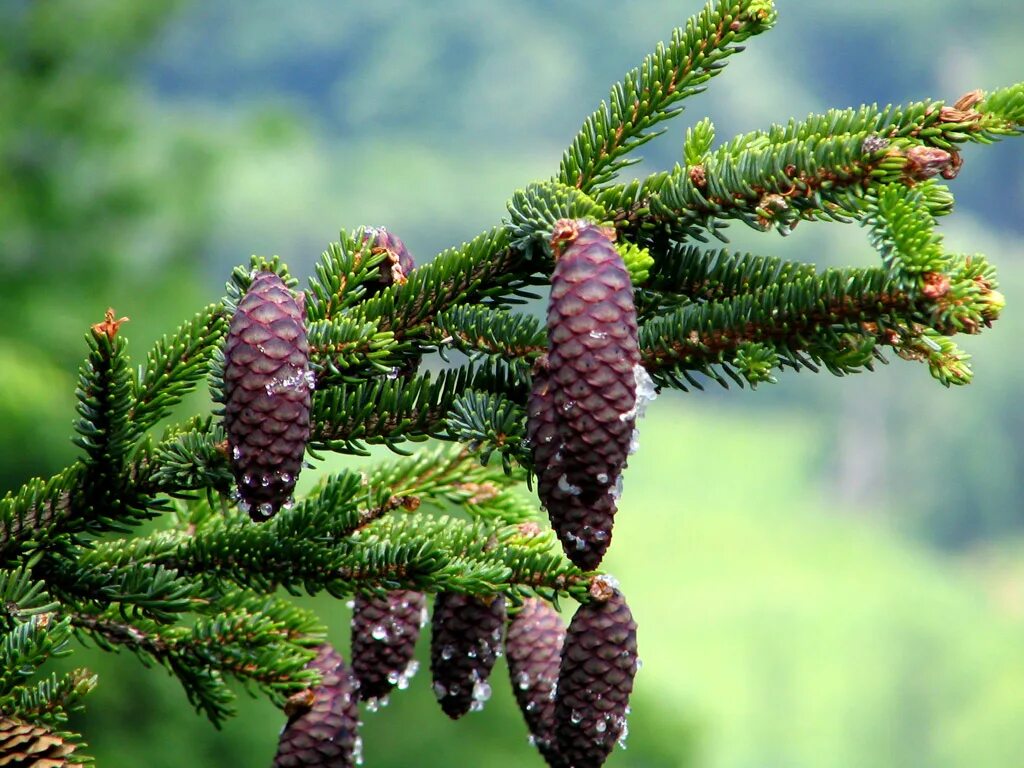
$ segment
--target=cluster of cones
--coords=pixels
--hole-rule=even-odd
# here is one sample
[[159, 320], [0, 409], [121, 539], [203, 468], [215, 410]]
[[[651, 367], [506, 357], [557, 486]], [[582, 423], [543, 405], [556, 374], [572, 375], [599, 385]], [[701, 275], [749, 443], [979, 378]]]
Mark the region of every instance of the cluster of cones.
[[[621, 474], [635, 442], [634, 421], [654, 390], [640, 362], [631, 280], [609, 230], [580, 220], [558, 222], [551, 244], [556, 257], [548, 315], [548, 351], [536, 364], [529, 405], [528, 436], [538, 477], [538, 492], [568, 558], [585, 571], [597, 568], [609, 546]], [[529, 599], [508, 618], [504, 598], [442, 593], [436, 597], [432, 621], [431, 664], [434, 691], [443, 711], [454, 720], [482, 706], [490, 696], [489, 675], [504, 645], [515, 695], [536, 745], [548, 764], [560, 768], [597, 768], [625, 734], [628, 703], [637, 666], [636, 625], [614, 580], [599, 576], [592, 580], [591, 600], [579, 606], [567, 630], [554, 607], [539, 598]], [[310, 432], [310, 407], [315, 378], [310, 366], [302, 296], [296, 297], [276, 273], [256, 272], [232, 319], [225, 347], [225, 425], [240, 505], [256, 521], [268, 520], [290, 502]], [[322, 645], [309, 665], [321, 674], [320, 685], [290, 698], [286, 711], [290, 719], [281, 734], [275, 766], [350, 766], [361, 762], [358, 701], [375, 710], [395, 688], [404, 688], [415, 671], [414, 648], [427, 615], [425, 595], [403, 590], [356, 598], [353, 615], [351, 668], [330, 645]], [[385, 229], [370, 229], [364, 234], [373, 254], [385, 254], [376, 278], [363, 285], [372, 294], [403, 280], [415, 265], [401, 241]]]
[[[527, 599], [508, 620], [504, 600], [500, 596], [489, 599], [444, 592], [436, 597], [432, 619], [431, 666], [434, 692], [443, 711], [454, 720], [482, 707], [490, 695], [489, 676], [504, 645], [512, 688], [531, 734], [531, 739], [549, 765], [559, 768], [597, 768], [625, 735], [628, 701], [637, 667], [636, 628], [627, 604], [611, 578], [597, 577], [591, 588], [592, 600], [578, 608], [567, 630], [554, 606], [538, 598]], [[292, 697], [286, 709], [289, 719], [281, 734], [274, 765], [280, 768], [338, 768], [360, 764], [362, 748], [358, 733], [358, 701], [365, 701], [372, 711], [396, 689], [403, 689], [416, 670], [415, 646], [427, 615], [425, 595], [400, 589], [380, 596], [357, 597], [353, 608], [351, 668], [330, 645], [322, 645], [310, 666], [322, 674], [321, 685]]]

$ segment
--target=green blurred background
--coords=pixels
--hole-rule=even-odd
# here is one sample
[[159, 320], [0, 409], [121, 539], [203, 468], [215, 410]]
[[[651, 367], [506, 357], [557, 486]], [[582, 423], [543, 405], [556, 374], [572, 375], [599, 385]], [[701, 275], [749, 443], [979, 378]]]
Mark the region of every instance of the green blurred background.
[[[132, 319], [125, 329], [136, 354], [220, 292], [231, 268], [253, 253], [280, 255], [302, 279], [339, 228], [383, 223], [401, 235], [420, 260], [499, 221], [512, 189], [555, 172], [563, 148], [612, 82], [700, 5], [694, 0], [473, 2], [224, 0], [214, 3], [160, 0], [0, 0], [0, 372], [0, 492], [59, 468], [74, 455], [68, 438], [83, 332], [111, 305]], [[1016, 355], [1024, 324], [1024, 141], [966, 150], [963, 175], [952, 183], [959, 210], [941, 225], [950, 249], [986, 252], [999, 266], [1009, 308], [992, 333], [960, 341], [975, 357], [976, 383], [963, 390], [944, 390], [918, 365], [900, 361], [864, 377], [785, 375], [777, 387], [661, 396], [641, 426], [641, 451], [632, 459], [608, 568], [620, 578], [640, 624], [641, 657], [628, 744], [607, 765], [705, 768], [1006, 767], [1024, 756], [1024, 513], [1018, 500], [1024, 413], [1015, 406], [1024, 375]], [[1024, 6], [1007, 2], [779, 0], [780, 26], [751, 44], [646, 154], [640, 173], [675, 163], [686, 125], [710, 114], [721, 138], [831, 106], [957, 96], [1023, 79]], [[276, 709], [242, 694], [240, 716], [219, 733], [192, 712], [173, 679], [128, 657], [88, 651], [77, 656], [101, 673], [101, 685], [77, 720], [101, 766], [241, 766], [269, 764], [281, 723]], [[484, 712], [452, 724], [438, 711], [424, 673], [384, 711], [365, 715], [366, 763], [371, 766], [539, 766], [498, 666], [494, 697]], [[874, 258], [859, 227], [804, 224], [790, 239], [733, 231], [739, 246], [826, 264], [869, 264]], [[347, 647], [347, 609], [337, 601], [315, 600], [336, 642]]]

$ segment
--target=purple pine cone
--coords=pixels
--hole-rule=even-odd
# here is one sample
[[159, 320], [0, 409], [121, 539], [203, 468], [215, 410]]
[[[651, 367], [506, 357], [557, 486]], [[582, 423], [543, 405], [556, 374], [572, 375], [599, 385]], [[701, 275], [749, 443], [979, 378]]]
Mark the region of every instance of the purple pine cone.
[[371, 242], [371, 253], [376, 254], [383, 253], [387, 255], [379, 266], [378, 280], [370, 280], [363, 283], [370, 296], [396, 283], [400, 284], [405, 283], [410, 273], [415, 267], [414, 259], [401, 239], [396, 235], [383, 227], [369, 227], [364, 230], [364, 242]]
[[622, 593], [604, 583], [606, 601], [597, 599], [579, 607], [569, 626], [563, 648], [556, 695], [555, 718], [558, 750], [567, 765], [577, 768], [599, 768], [614, 748], [616, 741], [625, 736], [628, 702], [638, 664], [635, 623]]
[[267, 520], [290, 500], [300, 470], [310, 430], [311, 391], [316, 380], [309, 366], [309, 350], [304, 322], [304, 310], [278, 275], [268, 272], [259, 272], [238, 306], [230, 324], [226, 343], [224, 376], [225, 406], [224, 416], [233, 473], [238, 486], [240, 504], [256, 522]]
[[432, 619], [431, 664], [434, 692], [444, 712], [452, 719], [458, 719], [470, 711], [481, 708], [490, 695], [489, 676], [501, 649], [503, 631], [506, 615], [504, 597], [498, 596], [488, 601], [475, 597], [456, 593], [442, 592], [436, 597]]
[[585, 571], [598, 567], [610, 543], [618, 482], [628, 456], [636, 417], [638, 382], [647, 376], [640, 365], [635, 305], [629, 274], [606, 229], [584, 222], [561, 220], [556, 226], [552, 243], [557, 255], [547, 319], [549, 349], [536, 367], [529, 407], [529, 432], [538, 479], [538, 492], [568, 557]]
[[415, 648], [426, 613], [426, 596], [413, 590], [394, 590], [381, 597], [360, 595], [355, 598], [351, 638], [352, 669], [359, 682], [359, 697], [364, 700], [379, 699], [388, 695], [394, 687], [404, 688], [416, 670], [417, 662], [413, 660]]
[[566, 629], [561, 617], [550, 604], [540, 598], [532, 598], [525, 601], [521, 609], [510, 621], [505, 642], [506, 654], [513, 691], [532, 737], [532, 741], [551, 768], [566, 768], [567, 764], [560, 759], [555, 738], [555, 692]]
[[355, 680], [342, 658], [330, 645], [324, 644], [319, 649], [317, 657], [307, 666], [316, 669], [322, 674], [322, 683], [312, 691], [311, 698], [295, 709], [280, 735], [278, 750], [273, 764], [275, 768], [350, 768], [361, 762], [361, 741], [357, 734], [358, 714]]

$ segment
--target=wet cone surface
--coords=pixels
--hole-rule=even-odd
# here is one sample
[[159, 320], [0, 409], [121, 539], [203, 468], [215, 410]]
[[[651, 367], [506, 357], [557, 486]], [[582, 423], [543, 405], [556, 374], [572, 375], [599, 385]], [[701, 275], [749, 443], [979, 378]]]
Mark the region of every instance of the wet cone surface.
[[554, 768], [562, 768], [567, 765], [559, 756], [555, 736], [555, 692], [566, 628], [557, 611], [547, 602], [537, 597], [525, 601], [522, 608], [510, 621], [505, 642], [506, 654], [513, 692], [537, 748], [548, 764]]
[[238, 485], [240, 504], [257, 521], [270, 519], [292, 496], [310, 432], [310, 404], [314, 378], [309, 366], [309, 351], [302, 308], [279, 276], [268, 272], [259, 272], [240, 302], [230, 324], [226, 343], [224, 379], [225, 405], [224, 417], [233, 474]]
[[503, 630], [506, 616], [504, 598], [499, 596], [487, 601], [471, 596], [442, 591], [436, 598], [432, 620], [431, 664], [434, 692], [444, 712], [452, 719], [458, 719], [473, 709], [480, 709], [490, 696], [489, 675], [501, 650]]
[[635, 424], [639, 354], [635, 305], [629, 274], [606, 229], [585, 222], [561, 221], [556, 227], [553, 243], [557, 256], [547, 317], [548, 353], [535, 367], [533, 388], [528, 406], [530, 437], [538, 479], [538, 492], [568, 557], [585, 571], [598, 567], [610, 543], [619, 475], [625, 466]]
[[556, 694], [555, 717], [558, 752], [571, 768], [597, 768], [602, 765], [626, 729], [626, 714], [638, 662], [635, 623], [624, 598], [618, 590], [609, 588], [612, 595], [605, 601], [595, 600], [579, 607], [569, 626], [563, 648]]
[[361, 743], [357, 734], [358, 714], [355, 679], [339, 654], [327, 643], [320, 647], [317, 657], [308, 665], [322, 673], [322, 683], [312, 691], [312, 700], [291, 715], [279, 738], [278, 751], [273, 764], [275, 768], [350, 768], [361, 762]]
[[364, 700], [379, 699], [387, 696], [396, 686], [404, 688], [416, 670], [414, 654], [426, 607], [426, 595], [410, 590], [394, 590], [381, 597], [357, 595], [354, 605], [351, 648], [353, 671], [359, 682], [359, 697]]

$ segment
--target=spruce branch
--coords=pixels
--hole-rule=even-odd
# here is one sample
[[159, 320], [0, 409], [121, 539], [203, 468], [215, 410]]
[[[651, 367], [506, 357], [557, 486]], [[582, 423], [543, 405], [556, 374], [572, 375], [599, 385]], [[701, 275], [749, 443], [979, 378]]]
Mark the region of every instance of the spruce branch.
[[[987, 94], [982, 91], [970, 91], [950, 106], [941, 101], [932, 100], [880, 107], [876, 104], [830, 110], [821, 114], [812, 114], [802, 120], [790, 119], [786, 125], [776, 124], [767, 129], [739, 135], [728, 142], [729, 151], [734, 154], [769, 144], [777, 145], [827, 136], [857, 135], [877, 141], [910, 139], [925, 145], [951, 151], [959, 144], [968, 142], [987, 143], [1020, 133], [1024, 124], [1024, 84], [1017, 84]], [[687, 165], [695, 165], [700, 160], [692, 160], [687, 154]]]
[[116, 319], [113, 309], [108, 309], [104, 321], [93, 326], [87, 338], [90, 352], [80, 370], [78, 386], [76, 390], [78, 418], [74, 426], [78, 434], [74, 442], [85, 451], [80, 487], [69, 489], [64, 515], [52, 517], [53, 527], [71, 534], [125, 529], [157, 514], [161, 504], [151, 502], [134, 486], [133, 477], [138, 467], [129, 462], [136, 435], [131, 424], [132, 382], [124, 338], [119, 335], [119, 328], [128, 318]]
[[734, 253], [726, 249], [708, 251], [699, 246], [673, 243], [662, 251], [657, 251], [650, 277], [637, 297], [639, 316], [644, 317], [659, 314], [664, 310], [685, 303], [719, 300], [760, 291], [772, 286], [815, 277], [817, 272], [815, 265], [746, 253]]
[[145, 486], [153, 493], [162, 492], [171, 495], [179, 495], [185, 492], [203, 489], [210, 489], [227, 494], [233, 479], [227, 464], [226, 437], [222, 426], [208, 417], [195, 419], [178, 429], [168, 431], [157, 447], [155, 459]]
[[[941, 150], [935, 166], [921, 167], [919, 145], [893, 146], [875, 151], [858, 136], [811, 138], [732, 153], [726, 145], [707, 156], [701, 165], [688, 168], [679, 165], [670, 173], [653, 175], [637, 190], [632, 185], [608, 189], [599, 200], [616, 211], [616, 224], [626, 238], [651, 245], [666, 237], [676, 241], [706, 241], [708, 235], [724, 239], [719, 230], [730, 220], [738, 220], [759, 231], [774, 229], [786, 235], [802, 220], [826, 220], [846, 222], [858, 216], [863, 206], [862, 199], [870, 188], [885, 184], [910, 184], [933, 176], [952, 163], [952, 156]], [[930, 203], [949, 203], [948, 196], [940, 199], [926, 198]], [[930, 212], [936, 216], [946, 211], [940, 208]]]
[[545, 335], [538, 320], [533, 316], [480, 306], [464, 305], [439, 313], [433, 322], [435, 343], [442, 349], [448, 346], [467, 354], [480, 353], [513, 362], [521, 361], [527, 364], [544, 350], [546, 343]]
[[81, 464], [76, 464], [47, 480], [36, 478], [29, 481], [15, 493], [8, 493], [0, 502], [0, 556], [7, 562], [18, 557], [20, 551], [28, 551], [42, 544], [57, 533], [59, 523], [70, 516], [72, 508], [72, 494], [69, 489], [78, 487], [83, 481], [85, 469]]
[[172, 622], [194, 607], [200, 592], [199, 584], [161, 566], [146, 562], [127, 562], [112, 566], [101, 552], [79, 549], [73, 559], [53, 557], [37, 566], [37, 572], [46, 575], [46, 580], [63, 604], [86, 605], [101, 609], [116, 604], [125, 616], [142, 616], [163, 623]]
[[78, 387], [76, 391], [78, 419], [74, 427], [78, 433], [75, 443], [85, 450], [87, 464], [100, 476], [105, 475], [114, 476], [125, 460], [131, 443], [130, 412], [131, 374], [129, 370], [124, 338], [118, 334], [119, 327], [127, 318], [116, 319], [113, 309], [107, 311], [105, 321], [94, 326], [87, 337], [90, 353], [80, 371]]
[[[990, 141], [1000, 137], [1018, 135], [1024, 132], [1024, 83], [1017, 83], [986, 95], [982, 92], [971, 92], [953, 105], [954, 112], [947, 112], [945, 119], [951, 125], [967, 125], [972, 129], [963, 133], [968, 136], [973, 136], [975, 141]], [[976, 118], [971, 112], [972, 101], [980, 95], [980, 100], [973, 111], [981, 116]]]
[[315, 276], [310, 279], [310, 288], [306, 307], [308, 319], [312, 322], [336, 320], [348, 309], [354, 306], [366, 296], [364, 284], [376, 277], [378, 265], [385, 259], [382, 254], [374, 256], [364, 227], [352, 232], [341, 232], [338, 242], [331, 242], [315, 267]]
[[532, 183], [524, 189], [516, 191], [507, 205], [510, 217], [507, 227], [512, 244], [523, 249], [535, 248], [550, 258], [550, 242], [556, 223], [563, 219], [588, 219], [601, 222], [606, 219], [607, 213], [603, 207], [579, 188], [553, 180]]
[[58, 618], [52, 613], [42, 613], [28, 617], [26, 621], [18, 623], [0, 637], [0, 696], [6, 696], [16, 689], [50, 658], [64, 656], [71, 652], [68, 645], [71, 634], [71, 624], [67, 618]]
[[363, 323], [340, 317], [331, 320], [312, 323], [308, 329], [311, 361], [315, 368], [317, 384], [321, 388], [344, 382], [354, 383], [360, 380], [360, 375], [368, 371], [385, 374], [408, 359], [409, 345], [397, 343], [391, 331], [378, 332], [376, 324], [371, 322]]
[[886, 270], [875, 268], [860, 270], [829, 270], [812, 279], [776, 284], [764, 290], [718, 301], [687, 305], [645, 323], [639, 328], [643, 365], [661, 383], [684, 387], [680, 377], [699, 387], [690, 374], [699, 371], [725, 385], [715, 368], [719, 368], [742, 386], [742, 380], [731, 372], [736, 353], [753, 354], [749, 344], [768, 344], [778, 356], [779, 365], [814, 369], [813, 358], [820, 360], [823, 348], [828, 346], [837, 351], [848, 348], [843, 334], [862, 335], [868, 327], [883, 335], [890, 326], [901, 327], [901, 318], [930, 315], [928, 299], [916, 304], [908, 294], [900, 290]]
[[[386, 517], [360, 531], [357, 541], [364, 542], [376, 569], [388, 568], [385, 559], [389, 547], [400, 541], [426, 537], [438, 547], [431, 571], [414, 571], [401, 562], [387, 571], [388, 588], [408, 588], [434, 592], [446, 591], [473, 594], [495, 594], [504, 592], [514, 597], [541, 589], [553, 590], [579, 598], [586, 592], [589, 579], [558, 552], [553, 538], [538, 538], [533, 535], [535, 524], [529, 523], [496, 526], [487, 519], [466, 520], [449, 516], [418, 515], [414, 517]], [[361, 569], [347, 573], [354, 579], [365, 579], [375, 571]], [[373, 557], [379, 553], [385, 557]]]
[[927, 361], [933, 374], [944, 384], [969, 382], [968, 358], [943, 337], [959, 332], [976, 332], [999, 313], [987, 264], [978, 258], [951, 258], [957, 266], [951, 279], [945, 277], [919, 291], [905, 291], [900, 277], [880, 268], [828, 270], [815, 276], [803, 276], [724, 300], [689, 304], [642, 324], [640, 336], [644, 366], [663, 383], [684, 388], [700, 385], [690, 374], [698, 371], [724, 385], [720, 371], [742, 386], [743, 380], [734, 370], [754, 372], [745, 379], [753, 384], [765, 379], [764, 366], [817, 369], [817, 363], [839, 375], [870, 367], [881, 346], [890, 346], [906, 359]]
[[66, 722], [68, 714], [82, 709], [81, 700], [97, 685], [98, 677], [85, 669], [76, 669], [63, 675], [55, 673], [37, 683], [17, 688], [9, 695], [0, 699], [0, 711], [16, 711], [24, 718], [33, 722], [56, 724]]
[[439, 499], [460, 502], [464, 499], [460, 496], [451, 497], [452, 489], [457, 489], [467, 483], [492, 484], [500, 491], [514, 486], [522, 476], [511, 476], [498, 469], [479, 463], [467, 447], [441, 445], [431, 449], [424, 449], [411, 456], [404, 456], [394, 461], [378, 465], [366, 481], [368, 487], [388, 488], [390, 496], [412, 497], [421, 502]]
[[498, 364], [472, 364], [443, 371], [434, 376], [429, 373], [409, 379], [391, 377], [374, 379], [352, 386], [344, 385], [316, 393], [313, 400], [310, 448], [366, 455], [366, 444], [385, 444], [392, 448], [405, 441], [421, 441], [433, 437], [445, 438], [444, 423], [456, 399], [470, 389], [484, 389], [514, 392], [525, 398], [522, 376]]
[[140, 369], [137, 377], [132, 380], [133, 403], [129, 416], [131, 423], [130, 433], [133, 438], [139, 436], [169, 414], [207, 373], [208, 362], [226, 330], [226, 322], [223, 307], [217, 303], [204, 308], [172, 335], [162, 337], [148, 354], [146, 366]]
[[[867, 205], [867, 211], [864, 222], [869, 231], [869, 240], [882, 257], [882, 261], [887, 267], [908, 277], [908, 287], [921, 289], [928, 273], [944, 273], [948, 271], [950, 257], [943, 251], [941, 238], [934, 230], [934, 222], [927, 209], [921, 191], [899, 185], [889, 184], [880, 188]], [[918, 277], [923, 284], [916, 285]]]
[[113, 611], [96, 614], [79, 613], [69, 617], [77, 633], [107, 650], [127, 649], [146, 663], [159, 663], [179, 679], [190, 702], [216, 726], [233, 714], [234, 695], [226, 685], [224, 677], [229, 676], [259, 691], [281, 707], [288, 695], [314, 682], [314, 673], [304, 667], [313, 655], [309, 649], [320, 637], [302, 635], [298, 641], [289, 625], [266, 612], [250, 613], [236, 604], [231, 612], [199, 617], [192, 627], [166, 626], [139, 618], [128, 621]]
[[358, 309], [358, 317], [366, 321], [376, 321], [381, 331], [391, 330], [398, 339], [417, 333], [440, 311], [461, 303], [516, 304], [534, 296], [523, 291], [528, 286], [536, 283], [526, 255], [520, 248], [511, 247], [505, 227], [496, 227], [460, 247], [444, 251], [429, 263], [415, 269], [404, 284], [392, 285], [380, 294], [363, 302]]
[[51, 613], [57, 608], [57, 603], [52, 600], [48, 592], [44, 581], [34, 579], [30, 569], [24, 566], [20, 566], [0, 571], [0, 626], [8, 632], [17, 624], [37, 615]]
[[481, 462], [486, 464], [493, 453], [497, 451], [507, 472], [511, 473], [513, 460], [521, 465], [529, 465], [528, 451], [523, 448], [526, 415], [524, 407], [503, 396], [477, 392], [471, 390], [454, 402], [451, 415], [446, 419], [447, 430], [452, 439], [466, 443], [472, 451], [478, 454]]
[[776, 14], [771, 0], [720, 0], [708, 4], [682, 28], [675, 29], [667, 46], [659, 44], [656, 50], [612, 88], [608, 102], [602, 104], [584, 123], [579, 133], [563, 156], [558, 179], [564, 184], [588, 191], [611, 181], [620, 170], [637, 161], [624, 156], [664, 131], [654, 126], [682, 112], [680, 101], [704, 90], [706, 82], [722, 71], [729, 57], [743, 49], [742, 42], [768, 29], [774, 24]]
[[[491, 552], [484, 544], [505, 530], [536, 518], [536, 509], [515, 494], [513, 487], [523, 476], [480, 464], [476, 456], [460, 446], [427, 451], [380, 467], [365, 479], [348, 471], [332, 477], [303, 501], [265, 525], [254, 527], [240, 516], [207, 516], [189, 536], [174, 539], [166, 536], [144, 548], [146, 562], [174, 568], [180, 574], [200, 574], [209, 579], [224, 579], [242, 587], [262, 591], [279, 587], [294, 593], [326, 591], [340, 597], [381, 584], [390, 589], [406, 588], [430, 591], [473, 591], [475, 584], [497, 592], [514, 574], [502, 560], [502, 551]], [[559, 589], [559, 574], [576, 573], [566, 562], [542, 586]], [[415, 512], [422, 504], [447, 514], [439, 518]], [[559, 556], [546, 550], [543, 561], [549, 565]], [[530, 564], [536, 543], [531, 551], [519, 554]], [[463, 519], [450, 516], [458, 510], [469, 516]], [[111, 550], [103, 550], [101, 557], [110, 562]], [[121, 563], [124, 554], [112, 558]]]

